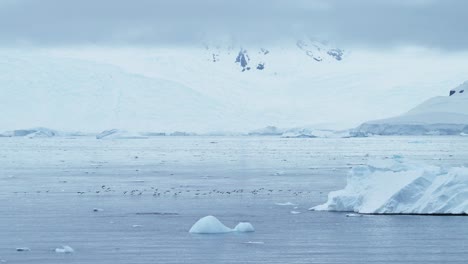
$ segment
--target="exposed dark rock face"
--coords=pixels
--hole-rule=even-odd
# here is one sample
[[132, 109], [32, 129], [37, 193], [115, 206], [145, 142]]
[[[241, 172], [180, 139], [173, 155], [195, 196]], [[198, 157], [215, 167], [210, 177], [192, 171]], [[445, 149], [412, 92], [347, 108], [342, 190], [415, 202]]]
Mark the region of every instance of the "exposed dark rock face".
[[267, 55], [269, 52], [269, 50], [262, 48], [261, 47], [260, 53], [264, 55]]
[[343, 58], [343, 51], [339, 49], [331, 49], [326, 53], [329, 55], [335, 58], [336, 60], [341, 61]]
[[235, 62], [240, 64], [244, 71], [246, 69], [248, 64], [250, 60], [250, 59], [247, 53], [247, 50], [241, 49], [238, 54], [236, 58]]
[[[242, 72], [253, 70], [264, 71], [266, 63], [269, 63], [268, 70], [272, 69], [272, 62], [268, 61], [273, 54], [269, 49], [263, 48], [257, 48], [247, 49], [241, 46], [239, 51], [232, 46], [225, 47], [217, 45], [211, 46], [206, 43], [205, 48], [207, 51], [207, 60], [216, 63], [220, 61], [228, 61], [234, 58], [234, 63], [239, 66]], [[332, 48], [328, 43], [309, 39], [301, 40], [296, 42], [296, 46], [308, 57], [317, 62], [328, 61], [340, 61], [344, 59], [346, 53], [342, 50], [337, 48]], [[278, 48], [278, 53], [281, 53], [282, 49]]]
[[212, 56], [212, 61], [215, 62], [219, 61], [219, 54], [217, 54], [213, 53]]

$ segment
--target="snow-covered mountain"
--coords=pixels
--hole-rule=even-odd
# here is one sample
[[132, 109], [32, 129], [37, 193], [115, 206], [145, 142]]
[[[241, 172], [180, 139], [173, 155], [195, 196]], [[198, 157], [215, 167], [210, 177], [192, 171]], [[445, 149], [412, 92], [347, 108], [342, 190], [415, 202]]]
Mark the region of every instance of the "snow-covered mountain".
[[468, 95], [465, 90], [468, 92], [468, 81], [449, 91], [448, 96], [440, 96], [431, 98], [402, 115], [396, 117], [385, 119], [367, 122], [357, 128], [356, 132], [362, 134], [387, 135], [428, 135], [432, 134], [441, 135], [450, 135], [464, 133], [468, 133]]
[[171, 131], [179, 129], [201, 129], [229, 125], [229, 112], [215, 100], [177, 82], [131, 74], [113, 66], [72, 59], [61, 59], [42, 56], [3, 56], [0, 61], [0, 84], [1, 88], [0, 107], [2, 114], [2, 128], [11, 130], [26, 127], [43, 126], [63, 130], [100, 131], [115, 127], [124, 127], [147, 131]]
[[[199, 46], [143, 47], [96, 47], [31, 49], [27, 50], [9, 49], [0, 50], [0, 109], [3, 115], [0, 131], [10, 131], [23, 128], [46, 127], [64, 131], [98, 132], [115, 129], [131, 133], [145, 131], [170, 134], [175, 131], [194, 132], [200, 134], [216, 131], [227, 131], [235, 134], [248, 132], [260, 127], [273, 126], [285, 128], [304, 127], [319, 124], [329, 124], [326, 128], [343, 129], [355, 126], [364, 121], [395, 115], [412, 106], [423, 97], [428, 98], [444, 92], [444, 87], [453, 86], [468, 74], [468, 64], [463, 55], [451, 56], [440, 56], [430, 51], [405, 50], [386, 52], [373, 52], [358, 50], [344, 52], [341, 47], [307, 38], [303, 38], [275, 43], [252, 44], [223, 41], [200, 42]], [[401, 64], [408, 66], [402, 69]]]
[[[6, 117], [0, 128], [4, 131], [33, 127], [51, 127], [62, 131], [75, 130], [97, 132], [115, 128], [131, 131], [155, 131], [159, 132], [188, 131], [204, 132], [213, 131], [236, 131], [249, 129], [249, 124], [266, 125], [275, 120], [280, 123], [290, 119], [281, 112], [275, 94], [267, 102], [268, 108], [259, 104], [259, 99], [271, 82], [272, 77], [278, 74], [273, 66], [284, 62], [278, 55], [292, 51], [296, 53], [290, 59], [295, 60], [298, 55], [311, 62], [320, 63], [308, 56], [332, 56], [326, 53], [336, 50], [316, 41], [301, 41], [301, 48], [294, 46], [293, 50], [275, 51], [274, 56], [266, 49], [232, 44], [202, 45], [196, 48], [181, 48], [173, 47], [166, 50], [162, 48], [141, 60], [136, 56], [126, 59], [124, 64], [115, 63], [104, 55], [88, 56], [82, 54], [78, 56], [47, 51], [34, 52], [12, 51], [0, 51], [0, 109]], [[259, 76], [246, 76], [247, 72], [253, 73], [255, 69]], [[304, 117], [298, 117], [293, 122], [297, 122]], [[244, 78], [251, 79], [247, 85]]]
[[[263, 71], [273, 63], [272, 54], [281, 53], [281, 48], [275, 47], [277, 48], [270, 49], [263, 47], [246, 47], [243, 45], [238, 45], [231, 43], [221, 43], [211, 44], [205, 43], [206, 56], [207, 60], [216, 63], [222, 61], [226, 61], [237, 65], [239, 70], [242, 72], [249, 71]], [[301, 54], [318, 63], [323, 62], [338, 61], [338, 62], [343, 60], [345, 56], [345, 51], [326, 42], [308, 38], [307, 38], [296, 41], [296, 47]]]

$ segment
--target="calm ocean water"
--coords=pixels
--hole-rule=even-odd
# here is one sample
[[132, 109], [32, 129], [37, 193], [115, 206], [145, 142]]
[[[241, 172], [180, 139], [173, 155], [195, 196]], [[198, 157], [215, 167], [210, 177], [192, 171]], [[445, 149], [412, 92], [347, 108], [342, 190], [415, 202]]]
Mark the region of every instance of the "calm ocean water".
[[[468, 137], [385, 137], [344, 139], [285, 139], [269, 137], [162, 137], [142, 140], [98, 140], [91, 138], [14, 139], [0, 138], [0, 259], [12, 263], [465, 263], [468, 258], [468, 218], [432, 216], [376, 216], [346, 217], [346, 213], [313, 212], [306, 209], [325, 201], [329, 191], [342, 188], [346, 182], [346, 173], [353, 165], [364, 164], [371, 158], [383, 158], [398, 154], [412, 160], [446, 166], [468, 166]], [[254, 225], [256, 232], [245, 234], [196, 235], [187, 233], [192, 224], [205, 215], [214, 215], [231, 228], [240, 221], [248, 221]], [[73, 254], [57, 254], [54, 249], [67, 244], [76, 250]], [[15, 248], [30, 248], [25, 252], [18, 252]]]

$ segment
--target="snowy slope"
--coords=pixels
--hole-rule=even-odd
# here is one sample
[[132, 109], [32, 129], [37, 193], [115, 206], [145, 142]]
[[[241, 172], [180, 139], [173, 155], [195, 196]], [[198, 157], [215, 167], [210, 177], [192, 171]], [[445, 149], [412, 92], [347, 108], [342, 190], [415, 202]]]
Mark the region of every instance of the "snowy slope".
[[[98, 132], [115, 128], [129, 131], [149, 131], [162, 132], [185, 131], [203, 132], [212, 131], [246, 131], [255, 127], [287, 122], [298, 112], [285, 113], [284, 109], [294, 98], [286, 98], [285, 93], [268, 91], [270, 85], [255, 82], [246, 83], [242, 78], [249, 78], [247, 71], [256, 60], [261, 60], [264, 65], [264, 71], [255, 69], [260, 75], [256, 79], [270, 84], [274, 75], [270, 66], [274, 63], [265, 49], [262, 54], [268, 58], [260, 58], [254, 48], [245, 49], [237, 48], [235, 52], [228, 47], [200, 46], [200, 48], [183, 48], [158, 49], [158, 56], [153, 54], [141, 60], [125, 60], [124, 65], [105, 60], [98, 60], [99, 55], [87, 56], [60, 56], [48, 51], [31, 52], [15, 51], [0, 51], [0, 81], [2, 95], [0, 101], [0, 109], [8, 118], [0, 125], [0, 131], [20, 129], [28, 129], [32, 127], [47, 127], [60, 130], [87, 131]], [[330, 60], [339, 61], [332, 56], [325, 54], [329, 51], [323, 44], [320, 51], [316, 42], [304, 41], [309, 53], [320, 54], [324, 53]], [[296, 46], [293, 50], [306, 60], [312, 63], [319, 63]], [[297, 115], [289, 125], [303, 124], [305, 111]], [[141, 69], [150, 70], [152, 74], [148, 74], [144, 71], [133, 71], [125, 67], [137, 65]], [[259, 105], [259, 98], [266, 93], [270, 93], [273, 97]], [[216, 54], [216, 62], [208, 60]]]
[[449, 96], [440, 96], [429, 99], [412, 109], [403, 115], [391, 118], [367, 122], [358, 127], [356, 131], [360, 133], [365, 133], [381, 135], [391, 135], [395, 134], [402, 135], [406, 134], [411, 135], [438, 134], [446, 135], [447, 134], [459, 134], [466, 131], [468, 127], [468, 95], [464, 92], [468, 87], [468, 81], [450, 91]]
[[[341, 87], [351, 82], [345, 78], [337, 78], [336, 74], [348, 59], [344, 56], [339, 60], [328, 54], [329, 49], [322, 49], [316, 52], [325, 58], [318, 62], [308, 55], [306, 51], [297, 46], [297, 41], [293, 40], [285, 45], [272, 45], [265, 47], [254, 45], [208, 44], [198, 46], [165, 48], [161, 47], [145, 50], [128, 49], [108, 50], [67, 50], [57, 51], [47, 54], [56, 57], [83, 58], [90, 60], [97, 60], [104, 63], [117, 65], [126, 71], [152, 78], [171, 80], [189, 87], [198, 92], [217, 101], [235, 114], [233, 121], [241, 132], [271, 125], [285, 127], [293, 127], [319, 123], [336, 123], [341, 128], [348, 128], [351, 124], [356, 125], [355, 121], [351, 121], [363, 111], [348, 111], [354, 118], [341, 116], [336, 120], [330, 120], [337, 112], [332, 104], [335, 99], [348, 97], [351, 93], [347, 88], [341, 92], [332, 87]], [[235, 61], [241, 51], [250, 58], [244, 69], [241, 63]], [[214, 127], [213, 131], [226, 131], [226, 127]], [[259, 62], [265, 66], [262, 70], [257, 69]], [[350, 108], [349, 103], [345, 103], [344, 107]]]
[[3, 116], [1, 125], [3, 130], [43, 126], [64, 130], [99, 131], [115, 127], [147, 131], [168, 131], [190, 129], [201, 130], [230, 124], [224, 120], [229, 116], [219, 103], [212, 99], [176, 82], [130, 74], [113, 66], [72, 59], [60, 59], [41, 56], [30, 56], [22, 54], [19, 56], [4, 55], [0, 57], [0, 83], [1, 87], [0, 110]]

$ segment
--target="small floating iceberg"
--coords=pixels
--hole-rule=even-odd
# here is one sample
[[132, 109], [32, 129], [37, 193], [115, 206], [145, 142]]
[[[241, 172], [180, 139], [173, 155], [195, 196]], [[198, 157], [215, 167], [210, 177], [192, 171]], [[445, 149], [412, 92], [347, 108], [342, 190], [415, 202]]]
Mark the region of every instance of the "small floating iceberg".
[[215, 217], [210, 215], [202, 218], [195, 223], [191, 228], [189, 231], [190, 233], [203, 234], [211, 234], [228, 233], [233, 231], [233, 230], [227, 227], [222, 223]]
[[351, 213], [349, 213], [345, 215], [347, 216], [345, 217], [362, 217], [362, 214]]
[[253, 226], [250, 223], [246, 222], [240, 222], [234, 229], [234, 231], [241, 232], [254, 232], [255, 230]]
[[468, 214], [468, 168], [460, 167], [446, 168], [409, 163], [399, 156], [382, 160], [372, 165], [355, 167], [349, 172], [346, 187], [342, 190], [331, 192], [328, 196], [328, 201], [324, 204], [313, 207], [312, 210], [341, 211], [369, 214], [426, 214], [463, 215]]
[[96, 135], [96, 139], [145, 139], [149, 137], [143, 135], [140, 133], [126, 131], [124, 130], [112, 129], [110, 130], [106, 130]]
[[296, 204], [289, 202], [285, 202], [283, 203], [275, 203], [276, 205], [281, 206], [296, 206]]
[[256, 244], [261, 245], [266, 244], [262, 241], [246, 241], [248, 242], [244, 242], [244, 244]]
[[74, 252], [74, 249], [69, 246], [65, 245], [60, 248], [56, 248], [55, 251], [56, 253], [60, 253], [69, 254]]
[[218, 234], [234, 232], [254, 232], [255, 230], [251, 224], [247, 222], [241, 222], [233, 229], [226, 226], [220, 221], [215, 217], [210, 215], [202, 218], [193, 225], [189, 231], [190, 233], [201, 234]]

